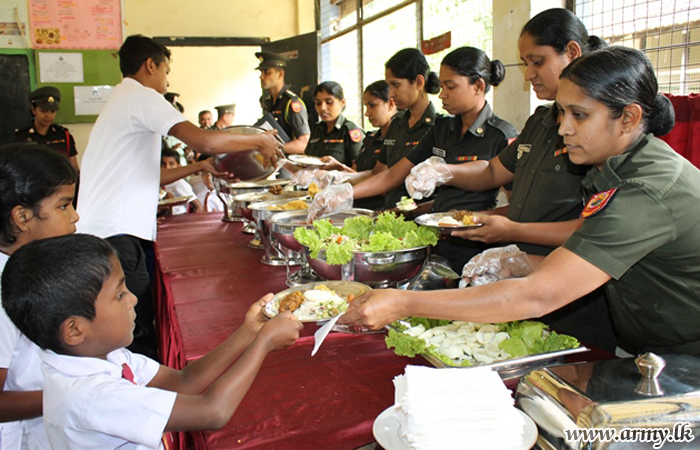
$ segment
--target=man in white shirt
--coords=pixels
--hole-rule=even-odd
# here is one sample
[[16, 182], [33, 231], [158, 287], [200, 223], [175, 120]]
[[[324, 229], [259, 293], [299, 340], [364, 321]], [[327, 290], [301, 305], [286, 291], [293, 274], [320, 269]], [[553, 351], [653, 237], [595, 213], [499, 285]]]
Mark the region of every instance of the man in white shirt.
[[[267, 163], [274, 163], [280, 146], [272, 132], [259, 135], [243, 135], [217, 131], [203, 130], [189, 121], [163, 97], [168, 85], [170, 51], [164, 46], [142, 35], [128, 36], [119, 51], [120, 67], [124, 80], [116, 86], [94, 126], [82, 161], [81, 184], [79, 195], [80, 232], [92, 234], [107, 239], [118, 251], [128, 287], [139, 299], [134, 344], [129, 348], [157, 359], [150, 280], [143, 248], [149, 249], [156, 237], [156, 221], [159, 187], [189, 175], [200, 168], [185, 166], [173, 169], [160, 170], [161, 136], [170, 135], [203, 153], [220, 153], [258, 149]], [[214, 175], [225, 176], [223, 172]]]

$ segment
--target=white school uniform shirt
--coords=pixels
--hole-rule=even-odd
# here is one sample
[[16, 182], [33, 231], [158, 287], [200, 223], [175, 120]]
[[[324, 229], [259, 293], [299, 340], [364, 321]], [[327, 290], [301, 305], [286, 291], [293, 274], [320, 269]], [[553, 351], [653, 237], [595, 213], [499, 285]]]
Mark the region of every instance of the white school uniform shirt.
[[[41, 368], [40, 349], [18, 330], [8, 317], [0, 303], [0, 368], [8, 369], [3, 391], [34, 391], [43, 389], [43, 379]], [[0, 450], [50, 450], [49, 442], [43, 424], [43, 419], [37, 418], [19, 421], [0, 423]], [[1, 274], [9, 258], [7, 254], [0, 253], [0, 272]]]
[[[187, 181], [183, 179], [179, 179], [170, 184], [163, 186], [165, 190], [173, 194], [174, 197], [194, 197], [195, 193], [191, 185]], [[175, 206], [172, 209], [172, 215], [179, 215], [187, 213], [189, 206], [189, 202], [188, 204]]]
[[222, 201], [217, 195], [216, 191], [210, 191], [203, 181], [201, 175], [194, 175], [188, 180], [201, 204], [206, 207], [206, 212], [224, 211], [224, 206]]
[[116, 235], [127, 234], [146, 240], [156, 240], [156, 217], [159, 197], [161, 140], [175, 124], [186, 121], [185, 117], [155, 90], [144, 86], [133, 78], [125, 78], [114, 89], [93, 127], [86, 150], [81, 162], [81, 175], [78, 199], [78, 212], [81, 219], [78, 223], [78, 231], [104, 238]]
[[[158, 372], [160, 366], [157, 362], [139, 354], [135, 354], [125, 349], [119, 349], [107, 354], [107, 360], [95, 358], [60, 355], [48, 350], [41, 352], [45, 382], [43, 406], [44, 410], [44, 422], [53, 450], [89, 449], [110, 449], [131, 450], [162, 449], [162, 435], [173, 408], [177, 393], [146, 386]], [[134, 375], [135, 384], [122, 378], [122, 363], [128, 364]]]

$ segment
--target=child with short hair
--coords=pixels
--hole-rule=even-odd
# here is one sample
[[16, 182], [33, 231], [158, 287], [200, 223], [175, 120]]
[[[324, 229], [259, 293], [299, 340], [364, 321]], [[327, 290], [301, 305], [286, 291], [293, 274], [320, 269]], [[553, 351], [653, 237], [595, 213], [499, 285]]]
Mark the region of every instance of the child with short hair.
[[228, 422], [253, 381], [268, 352], [289, 346], [297, 339], [302, 325], [288, 310], [269, 320], [262, 314], [262, 307], [273, 298], [270, 293], [251, 306], [241, 327], [214, 350], [179, 371], [163, 366], [145, 356], [125, 350], [133, 338], [136, 298], [126, 287], [124, 275], [114, 249], [107, 241], [88, 235], [75, 234], [35, 242], [21, 248], [9, 259], [2, 277], [3, 306], [18, 328], [45, 351], [41, 352], [45, 380], [44, 420], [51, 445], [55, 450], [85, 448], [162, 448], [161, 436], [164, 431], [218, 429]]
[[[36, 240], [75, 232], [78, 216], [73, 207], [77, 175], [67, 158], [45, 146], [35, 143], [18, 143], [0, 147], [0, 271], [2, 271], [10, 255], [26, 244]], [[34, 449], [45, 450], [50, 449], [42, 418], [42, 400], [43, 380], [39, 355], [40, 349], [18, 330], [0, 307], [0, 450]]]
[[[181, 178], [163, 186], [163, 189], [172, 194], [174, 198], [181, 197], [189, 197], [194, 199], [190, 202], [194, 213], [204, 212], [204, 207], [197, 197], [192, 187], [187, 180]], [[180, 158], [180, 154], [175, 150], [167, 147], [161, 150], [161, 169], [171, 169], [181, 167]], [[172, 206], [172, 215], [187, 214], [190, 204]]]

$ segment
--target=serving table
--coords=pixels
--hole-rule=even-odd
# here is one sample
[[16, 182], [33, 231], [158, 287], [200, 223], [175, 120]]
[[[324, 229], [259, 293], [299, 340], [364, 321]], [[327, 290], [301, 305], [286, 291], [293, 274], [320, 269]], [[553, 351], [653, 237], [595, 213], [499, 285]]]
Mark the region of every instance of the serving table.
[[[393, 378], [403, 372], [406, 364], [429, 364], [421, 358], [399, 357], [386, 347], [383, 334], [330, 334], [317, 354], [312, 358], [313, 334], [318, 327], [314, 323], [305, 325], [300, 338], [291, 348], [269, 354], [252, 386], [229, 423], [220, 430], [177, 434], [176, 439], [180, 449], [270, 449], [280, 450], [317, 449], [352, 450], [372, 442], [372, 423], [378, 415], [393, 404]], [[260, 263], [260, 251], [248, 247], [248, 237], [241, 232], [242, 223], [223, 222], [221, 212], [168, 217], [159, 227], [155, 248], [156, 264], [155, 277], [157, 320], [160, 350], [164, 364], [179, 369], [210, 351], [240, 326], [250, 305], [268, 292], [278, 292], [285, 289], [285, 267], [270, 267]]]
[[[174, 438], [179, 449], [296, 450], [304, 449], [363, 450], [378, 448], [373, 442], [372, 425], [378, 415], [393, 404], [394, 391], [393, 378], [402, 373], [407, 364], [431, 365], [424, 359], [399, 357], [386, 347], [383, 334], [349, 334], [331, 333], [315, 357], [310, 356], [314, 343], [313, 334], [318, 328], [315, 323], [306, 323], [299, 340], [291, 347], [268, 355], [249, 391], [228, 424], [218, 431], [179, 433]], [[155, 250], [155, 276], [157, 329], [163, 364], [179, 369], [213, 349], [240, 326], [250, 305], [268, 292], [275, 293], [286, 289], [286, 268], [267, 266], [260, 262], [261, 251], [248, 247], [248, 237], [241, 232], [242, 223], [222, 222], [222, 213], [203, 213], [168, 217], [159, 227]], [[568, 362], [607, 359], [614, 356], [600, 350], [570, 355]], [[506, 380], [506, 386], [514, 390], [518, 378]]]

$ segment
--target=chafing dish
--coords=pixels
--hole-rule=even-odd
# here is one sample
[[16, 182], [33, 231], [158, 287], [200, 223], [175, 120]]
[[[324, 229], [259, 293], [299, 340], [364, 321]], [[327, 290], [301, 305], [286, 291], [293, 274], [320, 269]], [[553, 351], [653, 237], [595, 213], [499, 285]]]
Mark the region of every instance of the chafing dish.
[[[645, 449], [659, 448], [652, 440], [663, 439], [661, 433], [667, 432], [675, 438], [684, 437], [683, 442], [664, 442], [662, 449], [698, 449], [700, 445], [700, 357], [677, 354], [661, 356], [646, 354], [639, 357], [559, 366], [532, 371], [520, 380], [516, 393], [516, 405], [530, 416], [537, 423], [540, 433], [538, 449], [588, 449], [592, 450]], [[584, 429], [595, 429], [630, 437], [631, 433], [649, 440], [642, 442], [639, 438], [629, 441], [596, 439], [590, 442], [583, 436], [567, 436], [566, 430], [580, 431]]]
[[325, 279], [332, 280], [360, 281], [376, 288], [394, 286], [415, 276], [420, 270], [428, 254], [428, 247], [424, 246], [410, 249], [378, 252], [363, 252], [359, 251], [353, 252], [353, 257], [351, 261], [342, 265], [331, 265], [326, 262], [325, 251], [321, 251], [317, 258], [311, 258], [308, 247], [303, 247], [304, 253], [308, 259], [311, 267], [314, 271]]
[[[288, 267], [286, 284], [291, 287], [311, 282], [318, 281], [321, 279], [310, 267], [307, 259], [302, 251], [303, 247], [299, 243], [294, 236], [294, 232], [298, 227], [311, 228], [313, 225], [307, 221], [308, 211], [293, 211], [273, 215], [269, 220], [273, 238], [279, 245], [300, 254], [300, 270], [290, 273], [289, 266]], [[359, 215], [366, 215], [371, 216], [374, 211], [363, 209], [354, 209], [347, 212], [337, 213], [327, 217], [335, 226], [341, 226], [347, 218]]]
[[[307, 212], [309, 208], [296, 210], [283, 210], [269, 209], [272, 208], [281, 207], [294, 200], [279, 200], [267, 202], [262, 202], [252, 203], [247, 206], [252, 211], [252, 215], [264, 249], [264, 254], [261, 260], [264, 264], [273, 266], [290, 265], [297, 265], [301, 263], [299, 253], [286, 248], [280, 248], [276, 240], [272, 235], [268, 219], [277, 214], [290, 211], [298, 211]], [[308, 207], [311, 201], [310, 198], [303, 198]]]
[[278, 200], [289, 200], [306, 197], [308, 191], [283, 191], [279, 194], [275, 194], [268, 191], [264, 192], [257, 192], [238, 195], [234, 197], [236, 210], [240, 212], [244, 220], [243, 232], [249, 234], [254, 234], [254, 237], [249, 244], [250, 248], [263, 249], [260, 237], [255, 226], [252, 211], [247, 208], [250, 203], [264, 202]]
[[288, 184], [290, 180], [263, 180], [248, 182], [231, 182], [218, 178], [214, 178], [214, 185], [217, 191], [217, 194], [222, 201], [225, 207], [224, 215], [222, 221], [239, 222], [245, 221], [240, 211], [236, 206], [235, 197], [239, 195], [253, 193], [260, 193], [267, 192], [270, 187]]

